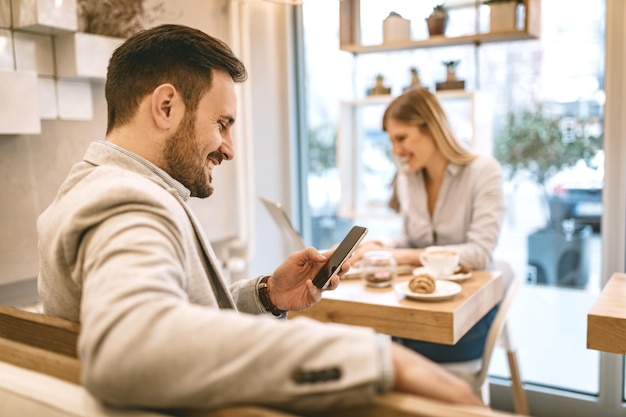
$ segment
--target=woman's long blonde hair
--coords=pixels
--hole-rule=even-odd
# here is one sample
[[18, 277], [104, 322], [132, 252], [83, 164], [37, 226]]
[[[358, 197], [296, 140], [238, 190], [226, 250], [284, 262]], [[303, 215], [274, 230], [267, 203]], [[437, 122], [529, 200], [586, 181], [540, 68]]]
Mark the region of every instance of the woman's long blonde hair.
[[[467, 164], [474, 160], [477, 155], [472, 153], [460, 144], [453, 132], [447, 117], [437, 97], [425, 88], [413, 88], [393, 100], [386, 109], [383, 116], [382, 125], [383, 130], [387, 132], [387, 121], [391, 119], [418, 127], [422, 133], [430, 134], [439, 150], [448, 161], [459, 164]], [[397, 173], [391, 182], [392, 194], [388, 202], [390, 208], [397, 212], [400, 207], [396, 187]]]
[[447, 117], [437, 97], [425, 88], [413, 88], [393, 100], [386, 109], [383, 116], [382, 125], [383, 130], [387, 132], [387, 121], [391, 119], [417, 127], [424, 133], [430, 133], [437, 147], [446, 159], [456, 164], [468, 164], [476, 158], [476, 154], [474, 154], [467, 149], [458, 141], [451, 128]]

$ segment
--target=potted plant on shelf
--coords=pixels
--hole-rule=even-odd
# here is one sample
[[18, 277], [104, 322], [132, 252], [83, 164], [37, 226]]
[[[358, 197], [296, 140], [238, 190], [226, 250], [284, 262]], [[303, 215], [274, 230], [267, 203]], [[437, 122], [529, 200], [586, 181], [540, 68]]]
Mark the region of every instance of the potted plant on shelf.
[[448, 61], [443, 61], [442, 63], [446, 69], [446, 77], [445, 81], [436, 83], [436, 91], [445, 90], [464, 89], [465, 85], [464, 80], [457, 79], [456, 69], [460, 63], [460, 60], [450, 60]]
[[384, 85], [384, 78], [382, 74], [377, 74], [375, 78], [375, 85], [371, 88], [367, 89], [366, 93], [368, 96], [381, 95], [387, 95], [391, 94], [391, 88]]
[[586, 249], [591, 230], [590, 226], [577, 225], [573, 219], [566, 218], [558, 208], [550, 204], [550, 193], [547, 188], [549, 180], [564, 169], [573, 167], [581, 161], [590, 165], [593, 158], [601, 148], [601, 135], [595, 136], [588, 134], [583, 122], [578, 130], [567, 131], [563, 129], [565, 118], [552, 117], [545, 113], [542, 108], [532, 110], [525, 110], [509, 113], [504, 127], [496, 138], [495, 155], [508, 174], [509, 179], [515, 179], [521, 174], [525, 175], [539, 186], [546, 219], [545, 225], [527, 236], [528, 249], [529, 281], [540, 283], [581, 287], [587, 284], [588, 253]]
[[122, 43], [125, 38], [150, 25], [157, 16], [165, 10], [163, 0], [122, 0], [112, 1], [90, 0], [77, 0], [78, 27], [79, 31], [65, 34], [59, 34], [54, 37], [54, 50], [56, 65], [56, 75], [60, 78], [74, 78], [105, 79], [109, 59], [115, 49]]
[[119, 38], [126, 38], [150, 25], [155, 17], [164, 11], [164, 6], [163, 1], [129, 0], [119, 0], [114, 2], [95, 0], [77, 0], [80, 31], [87, 33]]
[[456, 69], [460, 63], [460, 60], [450, 60], [448, 61], [444, 61], [441, 63], [445, 66], [446, 70], [446, 80], [449, 81], [453, 81], [457, 80], [456, 73]]
[[430, 36], [444, 35], [448, 20], [448, 14], [447, 10], [442, 3], [434, 6], [430, 16], [425, 19], [427, 24], [429, 35]]

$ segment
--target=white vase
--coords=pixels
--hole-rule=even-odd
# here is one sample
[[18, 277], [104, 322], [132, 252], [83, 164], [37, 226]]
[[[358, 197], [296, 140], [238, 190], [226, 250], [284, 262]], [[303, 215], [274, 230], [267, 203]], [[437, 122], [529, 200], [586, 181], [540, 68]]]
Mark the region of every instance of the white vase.
[[390, 14], [383, 22], [383, 43], [389, 43], [405, 41], [409, 41], [411, 37], [410, 32], [410, 20], [403, 18], [398, 15]]

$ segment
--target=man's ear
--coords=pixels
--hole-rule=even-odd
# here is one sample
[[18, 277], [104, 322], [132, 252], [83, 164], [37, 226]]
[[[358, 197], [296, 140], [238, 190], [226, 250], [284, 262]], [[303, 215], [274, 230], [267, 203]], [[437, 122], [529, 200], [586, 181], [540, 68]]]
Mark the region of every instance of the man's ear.
[[165, 130], [175, 129], [177, 126], [184, 113], [184, 105], [180, 96], [175, 88], [172, 84], [166, 83], [158, 86], [152, 93], [151, 110], [154, 122], [158, 128]]

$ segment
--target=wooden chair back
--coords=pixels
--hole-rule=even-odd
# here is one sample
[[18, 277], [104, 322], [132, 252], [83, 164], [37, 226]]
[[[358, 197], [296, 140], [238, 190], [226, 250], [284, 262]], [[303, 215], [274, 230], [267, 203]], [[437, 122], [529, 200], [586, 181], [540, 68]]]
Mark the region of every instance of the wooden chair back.
[[35, 347], [47, 350], [71, 357], [77, 358], [77, 345], [78, 335], [80, 331], [80, 324], [66, 320], [37, 313], [26, 311], [12, 307], [0, 305], [0, 337], [12, 340]]
[[476, 361], [460, 362], [441, 364], [447, 369], [470, 382], [476, 394], [481, 396], [485, 402], [489, 404], [489, 387], [487, 381], [488, 372], [495, 347], [500, 346], [506, 350], [508, 364], [511, 377], [511, 384], [513, 403], [515, 412], [521, 415], [528, 415], [528, 405], [519, 368], [516, 350], [512, 342], [507, 326], [508, 314], [521, 286], [521, 279], [517, 276], [508, 262], [497, 259], [494, 263], [495, 269], [500, 270], [504, 281], [505, 293], [495, 317], [487, 334], [483, 355], [480, 361], [480, 368], [475, 370]]
[[81, 369], [76, 350], [77, 343], [80, 327], [78, 323], [23, 310], [12, 307], [0, 305], [0, 360], [15, 365], [62, 379], [76, 384], [80, 384]]

